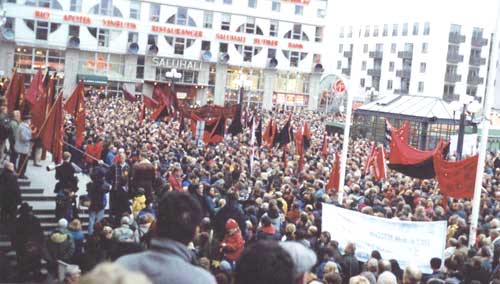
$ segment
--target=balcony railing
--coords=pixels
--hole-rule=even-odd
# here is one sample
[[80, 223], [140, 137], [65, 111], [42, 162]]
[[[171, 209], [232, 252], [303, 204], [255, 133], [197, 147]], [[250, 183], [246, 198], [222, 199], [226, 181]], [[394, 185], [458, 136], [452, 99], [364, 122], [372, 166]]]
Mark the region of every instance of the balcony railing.
[[409, 90], [407, 89], [395, 89], [394, 92], [396, 94], [409, 94]]
[[351, 75], [351, 69], [349, 68], [342, 68], [341, 70], [342, 74], [349, 76]]
[[381, 68], [372, 68], [367, 70], [367, 74], [370, 76], [376, 77], [380, 77], [381, 75]]
[[343, 56], [347, 58], [352, 58], [352, 51], [344, 51]]
[[483, 47], [481, 46], [486, 46], [488, 42], [488, 39], [483, 38], [478, 36], [474, 37], [474, 35], [471, 39], [471, 42], [472, 46]]
[[447, 60], [449, 63], [456, 64], [463, 62], [464, 57], [463, 55], [453, 54], [448, 54], [447, 56]]
[[476, 76], [472, 77], [468, 77], [467, 80], [467, 84], [472, 85], [480, 85], [484, 83], [484, 78]]
[[456, 94], [443, 94], [443, 100], [447, 102], [458, 101], [460, 97], [460, 95]]
[[411, 59], [413, 56], [413, 51], [401, 51], [399, 52], [398, 53], [398, 58], [409, 59]]
[[450, 32], [449, 35], [449, 43], [460, 44], [465, 42], [465, 36], [460, 34], [461, 33], [454, 32]]
[[374, 58], [381, 59], [383, 56], [383, 52], [381, 51], [370, 51], [369, 54], [369, 58]]
[[396, 71], [396, 75], [397, 77], [406, 78], [410, 78], [411, 76], [411, 69], [401, 69], [403, 70], [398, 70]]
[[484, 58], [473, 56], [474, 57], [470, 57], [469, 64], [470, 65], [476, 66], [485, 65], [486, 61], [486, 59]]
[[451, 74], [447, 73], [446, 75], [445, 73], [445, 81], [450, 83], [454, 83], [462, 81], [461, 80], [461, 75], [456, 74], [452, 73]]

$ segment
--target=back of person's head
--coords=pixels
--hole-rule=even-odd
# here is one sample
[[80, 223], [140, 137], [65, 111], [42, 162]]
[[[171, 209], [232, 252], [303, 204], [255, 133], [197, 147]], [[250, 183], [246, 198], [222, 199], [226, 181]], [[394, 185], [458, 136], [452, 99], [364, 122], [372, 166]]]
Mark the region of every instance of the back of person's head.
[[427, 282], [423, 284], [442, 284], [447, 283], [444, 280], [436, 278], [432, 278], [428, 280], [427, 281]]
[[366, 277], [362, 276], [354, 276], [349, 279], [349, 284], [370, 284], [370, 282]]
[[244, 250], [237, 263], [234, 276], [235, 278], [235, 284], [251, 284], [255, 283], [264, 284], [287, 284], [294, 283], [295, 268], [294, 263], [290, 255], [276, 242], [260, 241], [249, 246]]
[[381, 273], [385, 271], [392, 271], [392, 269], [391, 264], [389, 260], [384, 259], [379, 261], [379, 273]]
[[182, 243], [187, 244], [193, 239], [197, 226], [199, 225], [202, 218], [200, 203], [189, 194], [181, 192], [169, 192], [164, 195], [160, 201], [158, 210], [157, 231], [159, 237], [171, 239]]
[[83, 276], [80, 280], [79, 284], [98, 284], [102, 283], [111, 284], [133, 284], [137, 283], [146, 284], [151, 284], [152, 282], [143, 274], [139, 272], [133, 271], [128, 270], [117, 264], [111, 263], [102, 263], [97, 266], [91, 271]]
[[442, 260], [439, 258], [432, 258], [430, 261], [430, 265], [433, 270], [438, 270], [440, 269], [442, 264]]
[[367, 265], [367, 270], [373, 273], [377, 273], [378, 271], [378, 260], [376, 258], [372, 258], [368, 260]]
[[377, 279], [375, 277], [374, 273], [367, 271], [365, 271], [361, 273], [360, 276], [364, 277], [368, 280], [370, 284], [376, 284]]
[[271, 218], [270, 220], [269, 216], [265, 215], [261, 218], [261, 222], [263, 227], [267, 227], [271, 225]]
[[371, 253], [371, 257], [377, 259], [377, 260], [381, 260], [382, 258], [382, 257], [379, 251], [377, 250], [373, 250]]
[[403, 284], [415, 284], [420, 282], [422, 275], [422, 274], [418, 266], [412, 265], [410, 265], [406, 267], [403, 274]]
[[384, 271], [384, 272], [380, 274], [377, 280], [377, 284], [397, 284], [397, 279], [395, 275], [392, 272], [388, 271]]
[[73, 219], [69, 225], [68, 228], [73, 231], [80, 231], [82, 230], [82, 226], [80, 220], [78, 219]]
[[339, 273], [334, 272], [330, 272], [323, 275], [323, 281], [327, 284], [340, 284], [342, 283], [342, 279]]
[[297, 242], [280, 242], [279, 244], [291, 257], [294, 263], [295, 270], [296, 274], [295, 275], [295, 279], [300, 283], [304, 281], [298, 281], [300, 279], [304, 279], [306, 275], [316, 263], [317, 261], [317, 257], [315, 253], [310, 249], [306, 247], [302, 244]]

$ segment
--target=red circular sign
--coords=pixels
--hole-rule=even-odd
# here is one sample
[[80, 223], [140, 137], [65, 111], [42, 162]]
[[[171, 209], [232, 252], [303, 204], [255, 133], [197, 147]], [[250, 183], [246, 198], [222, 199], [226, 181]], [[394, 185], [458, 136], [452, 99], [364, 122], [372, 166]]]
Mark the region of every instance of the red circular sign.
[[345, 84], [344, 83], [342, 80], [338, 80], [334, 82], [334, 86], [333, 87], [334, 91], [338, 94], [341, 94], [345, 92], [346, 88]]

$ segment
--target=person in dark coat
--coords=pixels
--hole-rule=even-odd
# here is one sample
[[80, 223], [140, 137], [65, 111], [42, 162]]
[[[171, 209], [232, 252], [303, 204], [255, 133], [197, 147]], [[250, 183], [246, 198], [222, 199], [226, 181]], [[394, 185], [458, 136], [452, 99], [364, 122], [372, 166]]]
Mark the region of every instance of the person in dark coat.
[[261, 219], [262, 226], [259, 228], [254, 238], [255, 241], [259, 241], [263, 240], [270, 241], [279, 241], [281, 237], [279, 233], [273, 225], [270, 218], [266, 215], [264, 215]]
[[342, 272], [343, 272], [345, 277], [343, 277], [345, 283], [348, 283], [350, 278], [357, 275], [361, 272], [360, 265], [355, 255], [355, 245], [352, 243], [348, 243], [345, 248], [344, 251], [343, 259], [341, 264], [342, 268]]
[[74, 217], [76, 209], [75, 194], [78, 190], [77, 183], [78, 185], [78, 180], [75, 174], [79, 172], [75, 168], [71, 162], [71, 154], [68, 152], [63, 152], [63, 163], [57, 167], [55, 173], [55, 177], [58, 182], [56, 185], [54, 192], [56, 193], [56, 210], [55, 214], [57, 219], [64, 218], [71, 221]]
[[11, 240], [12, 245], [16, 252], [18, 267], [18, 280], [22, 282], [36, 279], [41, 276], [41, 260], [43, 248], [44, 236], [40, 221], [33, 213], [32, 208], [26, 203], [22, 203], [19, 210], [20, 215], [17, 220], [13, 236]]
[[236, 193], [233, 192], [228, 195], [228, 200], [226, 205], [218, 211], [215, 217], [214, 224], [215, 231], [217, 235], [221, 238], [225, 235], [225, 225], [228, 219], [232, 218], [232, 219], [236, 220], [239, 226], [244, 238], [246, 238], [246, 217], [241, 207], [238, 202], [237, 198], [238, 198]]
[[21, 202], [21, 193], [19, 187], [17, 177], [14, 168], [14, 164], [9, 162], [5, 162], [4, 170], [0, 176], [0, 197], [1, 217], [1, 221], [5, 224], [10, 224], [14, 223], [16, 216], [17, 207]]
[[144, 154], [140, 153], [137, 162], [133, 166], [132, 173], [132, 177], [131, 181], [134, 192], [139, 188], [143, 188], [145, 193], [146, 199], [146, 204], [153, 203], [153, 182], [155, 179], [155, 172], [154, 165], [148, 160], [144, 156]]
[[111, 190], [111, 185], [104, 180], [106, 172], [103, 167], [96, 167], [91, 174], [91, 182], [87, 183], [87, 188], [88, 196], [90, 201], [89, 212], [89, 224], [88, 231], [89, 235], [92, 235], [94, 230], [94, 224], [98, 222], [104, 218], [105, 208], [107, 204], [106, 193]]
[[110, 194], [110, 216], [112, 220], [113, 224], [118, 225], [121, 217], [124, 212], [129, 212], [130, 210], [129, 198], [131, 197], [129, 191], [129, 181], [130, 167], [126, 161], [126, 155], [120, 152], [118, 161], [112, 165], [106, 176], [106, 181], [112, 185], [112, 188]]

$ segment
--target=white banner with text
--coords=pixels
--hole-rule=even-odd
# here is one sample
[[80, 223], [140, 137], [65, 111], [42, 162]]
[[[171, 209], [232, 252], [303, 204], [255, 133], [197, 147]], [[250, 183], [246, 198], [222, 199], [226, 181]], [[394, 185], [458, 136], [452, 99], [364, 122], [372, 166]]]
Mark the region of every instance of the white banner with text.
[[372, 250], [378, 250], [384, 259], [396, 259], [402, 269], [411, 264], [418, 265], [423, 273], [431, 273], [430, 264], [431, 258], [436, 257], [440, 258], [444, 260], [444, 253], [446, 242], [446, 235], [447, 225], [446, 221], [426, 222], [412, 222], [376, 217], [345, 209], [329, 204], [323, 204], [322, 223], [322, 230], [330, 232], [332, 239], [338, 241], [341, 252], [349, 241], [356, 244], [356, 257], [361, 261], [367, 261], [370, 257]]

